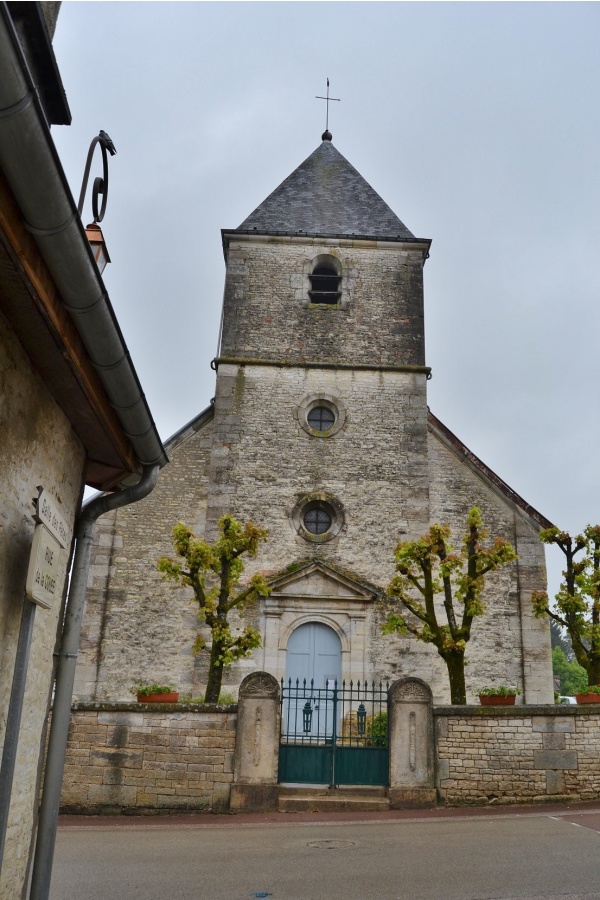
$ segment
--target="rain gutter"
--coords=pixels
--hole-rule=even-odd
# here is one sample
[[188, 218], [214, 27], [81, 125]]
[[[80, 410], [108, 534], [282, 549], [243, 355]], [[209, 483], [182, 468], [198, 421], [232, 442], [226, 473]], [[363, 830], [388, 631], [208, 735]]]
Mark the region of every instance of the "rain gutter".
[[168, 459], [159, 436], [98, 269], [51, 136], [50, 131], [6, 4], [0, 3], [0, 167], [18, 203], [27, 229], [33, 236], [103, 385], [112, 406], [141, 466], [166, 464]]

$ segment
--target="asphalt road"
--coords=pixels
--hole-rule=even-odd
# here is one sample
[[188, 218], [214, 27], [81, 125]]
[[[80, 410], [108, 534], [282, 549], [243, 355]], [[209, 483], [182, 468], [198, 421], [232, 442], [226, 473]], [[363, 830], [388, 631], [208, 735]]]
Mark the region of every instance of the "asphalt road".
[[568, 813], [532, 813], [400, 819], [372, 819], [361, 823], [299, 821], [295, 816], [272, 817], [268, 824], [230, 820], [227, 824], [194, 821], [132, 820], [59, 828], [50, 900], [205, 900], [249, 900], [254, 897], [267, 897], [271, 900], [306, 900], [318, 897], [333, 900], [513, 900], [583, 900], [600, 899], [600, 811]]

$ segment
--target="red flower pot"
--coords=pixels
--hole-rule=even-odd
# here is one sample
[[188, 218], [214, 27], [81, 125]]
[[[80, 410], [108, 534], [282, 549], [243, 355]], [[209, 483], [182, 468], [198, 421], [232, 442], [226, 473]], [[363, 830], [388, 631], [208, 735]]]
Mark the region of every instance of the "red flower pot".
[[600, 703], [600, 694], [594, 693], [583, 693], [579, 694], [575, 694], [577, 704]]
[[137, 702], [154, 703], [177, 703], [179, 698], [179, 692], [162, 692], [160, 693], [151, 693], [148, 695], [137, 694]]
[[516, 694], [508, 694], [506, 695], [479, 695], [480, 703], [481, 705], [494, 706], [515, 705]]

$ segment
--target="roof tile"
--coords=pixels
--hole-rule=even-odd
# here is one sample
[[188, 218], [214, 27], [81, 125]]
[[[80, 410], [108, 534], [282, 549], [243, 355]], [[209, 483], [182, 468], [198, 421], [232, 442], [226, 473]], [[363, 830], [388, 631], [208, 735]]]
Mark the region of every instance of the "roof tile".
[[328, 140], [324, 140], [317, 149], [256, 208], [239, 227], [238, 231], [278, 232], [312, 234], [357, 235], [368, 237], [407, 240], [414, 240], [414, 236], [383, 200], [356, 170]]

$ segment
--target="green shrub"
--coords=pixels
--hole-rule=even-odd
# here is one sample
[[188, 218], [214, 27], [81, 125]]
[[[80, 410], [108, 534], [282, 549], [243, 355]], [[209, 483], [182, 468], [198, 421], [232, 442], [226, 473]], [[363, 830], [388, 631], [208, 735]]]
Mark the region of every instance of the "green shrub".
[[579, 693], [584, 693], [588, 688], [587, 682], [588, 678], [586, 670], [575, 661], [577, 660], [568, 661], [561, 647], [555, 647], [552, 652], [553, 674], [560, 677], [560, 695], [573, 695]]

